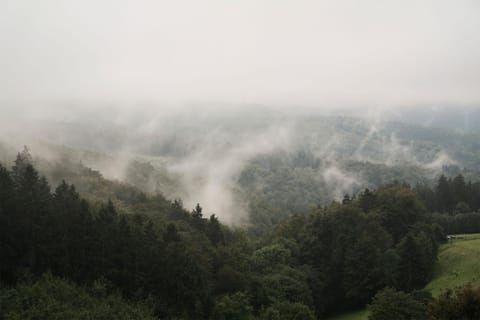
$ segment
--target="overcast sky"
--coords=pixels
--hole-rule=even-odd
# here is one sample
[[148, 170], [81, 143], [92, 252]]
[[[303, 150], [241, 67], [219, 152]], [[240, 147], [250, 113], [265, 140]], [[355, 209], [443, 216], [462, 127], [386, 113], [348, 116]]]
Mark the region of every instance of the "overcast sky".
[[0, 0], [0, 100], [3, 106], [7, 102], [74, 101], [164, 101], [180, 103], [210, 101], [240, 104], [255, 103], [274, 105], [376, 105], [387, 106], [413, 104], [475, 105], [480, 103], [480, 0], [416, 0], [412, 1], [362, 0], [341, 1], [263, 0], [184, 1], [60, 0]]

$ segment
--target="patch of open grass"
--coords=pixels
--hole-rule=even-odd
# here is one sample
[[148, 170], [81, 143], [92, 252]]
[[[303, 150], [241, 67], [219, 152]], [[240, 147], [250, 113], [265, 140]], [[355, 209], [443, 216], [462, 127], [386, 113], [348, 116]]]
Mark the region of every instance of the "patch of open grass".
[[[433, 296], [437, 296], [445, 289], [458, 287], [470, 283], [474, 286], [480, 286], [480, 234], [467, 234], [463, 235], [455, 235], [456, 238], [441, 246], [438, 255], [438, 260], [434, 268], [433, 280], [424, 288], [431, 292]], [[354, 312], [348, 313], [330, 318], [329, 320], [368, 320], [368, 310], [361, 310]]]
[[448, 288], [453, 288], [470, 283], [473, 285], [480, 285], [480, 234], [471, 234], [469, 235], [455, 235], [456, 239], [452, 240], [448, 243], [441, 246], [438, 257], [438, 261], [435, 266], [433, 278], [431, 282], [427, 285], [425, 289], [431, 292], [434, 296], [438, 296], [442, 291]]
[[361, 310], [359, 311], [358, 311], [347, 313], [341, 315], [335, 316], [329, 319], [330, 320], [367, 320], [368, 318], [368, 311], [366, 310]]

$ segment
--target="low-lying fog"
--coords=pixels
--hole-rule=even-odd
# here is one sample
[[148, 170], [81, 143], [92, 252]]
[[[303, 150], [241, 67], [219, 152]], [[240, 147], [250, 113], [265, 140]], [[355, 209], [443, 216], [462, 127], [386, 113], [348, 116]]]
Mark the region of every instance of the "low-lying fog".
[[[314, 168], [313, 181], [330, 186], [332, 198], [338, 199], [366, 184], [363, 173], [345, 169], [347, 162], [364, 162], [388, 167], [409, 166], [421, 168], [431, 177], [447, 166], [474, 167], [474, 141], [464, 150], [456, 149], [454, 140], [460, 136], [478, 134], [480, 95], [480, 2], [471, 0], [449, 1], [440, 0], [389, 2], [372, 0], [312, 1], [249, 0], [238, 2], [209, 0], [151, 1], [27, 1], [3, 1], [0, 5], [0, 161], [9, 162], [16, 151], [28, 145], [34, 155], [53, 161], [59, 157], [58, 145], [69, 148], [68, 155], [113, 179], [128, 180], [133, 161], [149, 164], [176, 185], [170, 188], [148, 176], [141, 187], [150, 192], [161, 192], [170, 197], [182, 197], [188, 208], [199, 202], [209, 211], [221, 215], [225, 221], [238, 222], [245, 216], [245, 206], [239, 205], [238, 181], [246, 167], [254, 165], [253, 161], [275, 155], [284, 160], [304, 153], [321, 163]], [[420, 128], [450, 128], [450, 133], [436, 129], [434, 138]], [[416, 124], [410, 129], [397, 123]]]
[[[305, 151], [320, 162], [315, 168], [315, 178], [318, 183], [327, 185], [331, 199], [341, 200], [345, 193], [351, 193], [369, 185], [362, 173], [345, 170], [342, 162], [351, 161], [394, 167], [399, 166], [411, 166], [424, 169], [426, 174], [432, 177], [440, 173], [444, 166], [457, 164], [457, 160], [441, 144], [425, 147], [414, 137], [405, 136], [408, 128], [396, 128], [394, 124], [403, 124], [389, 120], [408, 120], [410, 116], [378, 110], [371, 110], [364, 115], [324, 110], [320, 112], [307, 112], [280, 111], [270, 108], [255, 106], [243, 106], [226, 112], [218, 108], [185, 108], [180, 111], [166, 110], [155, 113], [152, 108], [132, 110], [125, 109], [115, 114], [115, 108], [80, 109], [77, 113], [64, 111], [18, 116], [12, 124], [5, 120], [1, 132], [3, 145], [8, 147], [9, 152], [3, 152], [3, 159], [10, 159], [24, 145], [28, 145], [34, 155], [54, 162], [66, 157], [101, 171], [106, 177], [130, 183], [132, 163], [150, 164], [154, 169], [138, 186], [150, 193], [160, 192], [170, 198], [181, 198], [188, 209], [200, 202], [207, 212], [214, 212], [226, 222], [233, 223], [245, 222], [248, 204], [241, 199], [238, 181], [244, 169], [258, 158], [273, 156], [283, 160]], [[160, 180], [166, 176], [172, 181], [172, 185]], [[60, 151], [59, 146], [67, 147], [70, 152]], [[95, 156], [88, 155], [88, 151], [95, 151]]]

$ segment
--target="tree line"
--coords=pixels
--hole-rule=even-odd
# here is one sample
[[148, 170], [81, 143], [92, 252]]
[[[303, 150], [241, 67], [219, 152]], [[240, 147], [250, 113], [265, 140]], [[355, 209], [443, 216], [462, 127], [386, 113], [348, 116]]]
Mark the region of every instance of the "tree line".
[[480, 182], [465, 181], [464, 176], [460, 174], [456, 176], [448, 178], [442, 174], [432, 188], [426, 185], [418, 185], [414, 188], [429, 212], [432, 214], [432, 220], [439, 224], [447, 234], [476, 233], [480, 232]]
[[369, 320], [388, 320], [392, 319], [401, 320], [408, 320], [412, 319], [419, 320], [455, 320], [459, 319], [470, 320], [480, 319], [480, 287], [473, 287], [468, 284], [462, 287], [446, 290], [437, 297], [433, 298], [424, 292], [407, 293], [390, 288], [386, 288], [377, 293], [369, 307]]
[[[63, 181], [52, 191], [48, 182], [33, 166], [31, 157], [25, 152], [19, 154], [12, 168], [0, 167], [0, 281], [2, 286], [0, 318], [36, 319], [20, 310], [43, 310], [39, 299], [43, 299], [46, 288], [60, 287], [65, 292], [76, 292], [83, 297], [79, 305], [68, 302], [74, 295], [52, 295], [51, 299], [63, 307], [62, 312], [79, 315], [90, 305], [109, 311], [109, 301], [118, 301], [120, 310], [129, 310], [132, 319], [152, 318], [169, 319], [313, 319], [364, 306], [383, 288], [390, 287], [407, 292], [419, 290], [430, 280], [439, 245], [446, 237], [442, 229], [432, 218], [422, 200], [412, 188], [399, 184], [386, 185], [374, 191], [366, 189], [353, 199], [346, 197], [343, 202], [316, 209], [306, 215], [295, 215], [276, 225], [271, 232], [256, 238], [242, 230], [225, 226], [213, 214], [206, 218], [200, 204], [190, 211], [185, 209], [180, 200], [168, 201], [160, 195], [136, 196], [131, 214], [120, 214], [112, 201], [90, 202], [82, 198], [73, 186]], [[28, 297], [29, 305], [20, 307], [22, 297]], [[122, 196], [129, 200], [128, 188], [123, 188]]]
[[422, 199], [427, 208], [430, 212], [436, 212], [453, 214], [475, 212], [480, 209], [480, 182], [473, 183], [470, 181], [466, 182], [462, 174], [459, 174], [453, 178], [441, 175], [432, 189], [426, 185], [420, 185], [416, 187], [416, 191]]

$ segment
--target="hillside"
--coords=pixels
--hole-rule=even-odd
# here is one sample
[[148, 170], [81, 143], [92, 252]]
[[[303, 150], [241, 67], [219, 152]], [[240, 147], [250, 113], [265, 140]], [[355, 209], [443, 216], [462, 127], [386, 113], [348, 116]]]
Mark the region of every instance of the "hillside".
[[[397, 184], [387, 185], [373, 191], [365, 191], [354, 199], [345, 198], [342, 203], [332, 203], [329, 207], [313, 209], [309, 215], [295, 215], [278, 224], [271, 232], [264, 235], [250, 236], [246, 229], [230, 228], [214, 215], [206, 215], [199, 204], [191, 212], [184, 207], [180, 200], [169, 201], [161, 196], [141, 193], [136, 188], [105, 179], [100, 173], [78, 165], [79, 171], [59, 169], [58, 176], [67, 176], [80, 182], [79, 191], [86, 187], [99, 197], [82, 199], [76, 187], [63, 182], [52, 189], [46, 178], [41, 176], [32, 164], [35, 160], [26, 149], [19, 153], [11, 169], [0, 165], [0, 261], [7, 261], [0, 268], [0, 287], [7, 289], [13, 287], [24, 297], [21, 285], [31, 286], [48, 271], [56, 278], [47, 281], [49, 286], [57, 278], [69, 280], [80, 286], [95, 288], [95, 280], [105, 278], [112, 288], [111, 293], [119, 292], [122, 298], [136, 306], [146, 304], [157, 318], [222, 320], [232, 313], [238, 315], [237, 319], [272, 319], [271, 315], [289, 313], [299, 319], [313, 319], [363, 306], [385, 285], [392, 285], [401, 290], [410, 291], [427, 283], [434, 266], [440, 239], [435, 225], [431, 223], [419, 197], [408, 185]], [[394, 264], [384, 265], [383, 258], [388, 254], [398, 257]], [[5, 295], [0, 295], [0, 304], [12, 306]], [[74, 313], [83, 312], [66, 303], [65, 308]], [[4, 308], [0, 308], [0, 318], [8, 318]], [[32, 276], [20, 274], [21, 270], [28, 270]], [[396, 278], [387, 278], [394, 271]], [[23, 281], [27, 277], [34, 282]]]
[[404, 122], [377, 121], [345, 116], [298, 115], [294, 117], [278, 112], [265, 112], [253, 118], [244, 113], [220, 113], [214, 117], [200, 118], [193, 120], [184, 114], [172, 114], [159, 117], [138, 116], [131, 120], [112, 122], [110, 116], [99, 112], [94, 122], [81, 118], [69, 122], [49, 120], [28, 123], [29, 132], [12, 133], [8, 138], [0, 138], [0, 160], [6, 164], [12, 163], [19, 148], [26, 144], [31, 150], [37, 167], [52, 185], [57, 185], [64, 179], [74, 184], [81, 195], [93, 201], [110, 198], [119, 205], [117, 194], [108, 193], [107, 181], [98, 176], [98, 171], [105, 179], [119, 182], [114, 189], [125, 189], [126, 185], [135, 187], [145, 194], [161, 194], [168, 199], [180, 198], [188, 209], [200, 202], [207, 212], [216, 214], [224, 222], [231, 225], [252, 225], [258, 235], [295, 214], [304, 214], [315, 208], [328, 205], [334, 200], [341, 201], [346, 193], [354, 195], [366, 188], [373, 189], [396, 181], [431, 186], [441, 174], [451, 177], [461, 173], [466, 180], [479, 181], [480, 159], [478, 155], [478, 135], [462, 133], [447, 129], [425, 127]]
[[0, 1], [0, 320], [117, 319], [133, 320], [480, 320], [480, 58], [480, 0], [442, 1], [254, 1]]
[[[448, 288], [453, 288], [470, 283], [473, 285], [480, 285], [480, 234], [472, 234], [468, 235], [457, 235], [455, 239], [446, 244], [442, 245], [439, 251], [438, 257], [438, 261], [435, 266], [434, 271], [434, 276], [431, 282], [425, 287], [428, 291], [432, 292], [433, 296], [437, 296], [444, 290]], [[345, 314], [331, 318], [330, 320], [364, 320], [368, 319], [368, 313], [364, 310]]]
[[438, 296], [441, 291], [445, 289], [463, 285], [470, 282], [474, 285], [480, 285], [480, 234], [474, 234], [470, 235], [458, 235], [458, 239], [453, 240], [447, 244], [443, 245], [439, 251], [438, 260], [434, 270], [434, 278], [426, 287], [427, 290], [431, 291], [434, 296]]

